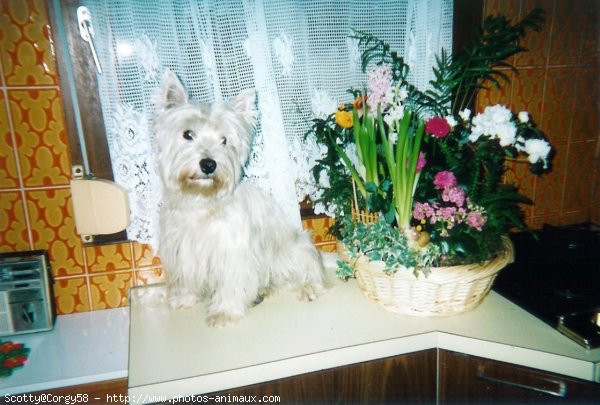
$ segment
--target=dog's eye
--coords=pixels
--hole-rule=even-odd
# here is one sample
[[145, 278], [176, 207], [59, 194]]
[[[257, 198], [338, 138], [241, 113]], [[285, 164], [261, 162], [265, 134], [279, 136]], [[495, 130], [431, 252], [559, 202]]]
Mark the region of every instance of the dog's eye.
[[227, 143], [227, 138], [225, 137], [223, 137], [221, 141], [222, 145], [226, 145]]
[[195, 136], [194, 132], [190, 130], [187, 130], [183, 132], [183, 138], [187, 140], [192, 140], [196, 137]]

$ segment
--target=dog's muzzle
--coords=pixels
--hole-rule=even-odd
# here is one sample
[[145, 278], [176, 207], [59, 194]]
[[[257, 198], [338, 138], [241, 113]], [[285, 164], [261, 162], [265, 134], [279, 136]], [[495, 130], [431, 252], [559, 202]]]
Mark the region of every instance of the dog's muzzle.
[[216, 170], [217, 164], [215, 160], [207, 158], [200, 160], [200, 166], [201, 170], [204, 174], [209, 175], [213, 173]]

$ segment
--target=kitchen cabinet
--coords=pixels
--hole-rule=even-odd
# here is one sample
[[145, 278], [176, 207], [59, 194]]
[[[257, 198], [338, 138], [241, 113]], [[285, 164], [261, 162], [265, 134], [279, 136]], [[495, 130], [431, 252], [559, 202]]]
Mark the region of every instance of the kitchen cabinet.
[[75, 404], [79, 403], [96, 405], [111, 403], [126, 403], [127, 391], [127, 378], [116, 379], [64, 387], [24, 394], [16, 394], [11, 402], [19, 402], [18, 399], [23, 398], [23, 395], [27, 396], [28, 401], [23, 403], [51, 403], [64, 404], [68, 403]]
[[212, 397], [223, 396], [229, 398], [236, 396], [242, 396], [264, 402], [274, 402], [284, 404], [393, 404], [397, 403], [424, 404], [436, 404], [436, 385], [437, 351], [432, 349], [409, 354], [402, 355], [314, 372], [220, 392], [202, 395], [202, 397]]
[[440, 377], [439, 392], [439, 405], [492, 403], [499, 404], [529, 403], [542, 404], [591, 404], [600, 402], [600, 384], [525, 367], [444, 350], [439, 350], [439, 373]]

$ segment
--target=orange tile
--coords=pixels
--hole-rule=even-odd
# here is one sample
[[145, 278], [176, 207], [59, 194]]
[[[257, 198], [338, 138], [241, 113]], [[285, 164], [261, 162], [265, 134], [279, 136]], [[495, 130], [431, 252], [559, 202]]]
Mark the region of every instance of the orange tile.
[[558, 150], [553, 160], [553, 168], [551, 172], [542, 176], [537, 178], [535, 188], [533, 213], [533, 217], [546, 216], [554, 214], [559, 214], [562, 206], [562, 200], [565, 184], [565, 176], [567, 169], [567, 152], [566, 148], [562, 150]]
[[[570, 140], [571, 142], [597, 139], [600, 134], [600, 110], [599, 106], [600, 98], [600, 68], [596, 66], [592, 67], [578, 68], [576, 77], [575, 98], [576, 100], [570, 114], [573, 118]], [[562, 115], [567, 115], [564, 111]]]
[[161, 265], [160, 258], [154, 254], [152, 247], [150, 245], [134, 242], [133, 244], [134, 260], [135, 268], [138, 269], [148, 267], [156, 267]]
[[600, 63], [600, 40], [598, 24], [600, 20], [600, 3], [596, 0], [579, 0], [578, 5], [586, 11], [582, 17], [578, 27], [582, 34], [582, 45], [578, 63], [581, 65], [592, 65]]
[[538, 123], [550, 141], [554, 145], [568, 142], [572, 124], [574, 110], [580, 107], [576, 107], [575, 87], [578, 70], [574, 68], [552, 68], [548, 70], [546, 87], [544, 97], [544, 117], [543, 122]]
[[52, 189], [26, 192], [27, 205], [30, 221], [34, 249], [48, 249], [52, 267], [52, 273], [57, 277], [72, 275], [84, 274], [83, 248], [79, 237], [76, 233], [72, 214], [70, 189]]
[[139, 270], [135, 271], [135, 285], [140, 286], [153, 284], [165, 282], [165, 275], [163, 269], [159, 267], [147, 269]]
[[134, 285], [133, 275], [132, 271], [112, 274], [95, 276], [90, 277], [90, 286], [92, 310], [115, 308], [129, 305], [129, 288]]
[[544, 68], [535, 68], [533, 69], [523, 69], [519, 71], [518, 75], [515, 75], [512, 82], [513, 86], [511, 102], [511, 109], [516, 113], [523, 111], [529, 112], [530, 118], [542, 128], [542, 111], [545, 70]]
[[29, 235], [28, 237], [27, 226], [21, 193], [17, 192], [0, 192], [0, 251], [5, 252], [30, 250]]
[[498, 104], [509, 106], [511, 102], [512, 94], [512, 83], [514, 80], [514, 74], [510, 71], [506, 70], [504, 73], [506, 74], [510, 81], [508, 82], [501, 81], [501, 88], [496, 88], [493, 84], [488, 84], [488, 88], [480, 90], [477, 95], [476, 112], [482, 112], [486, 106], [490, 106]]
[[5, 0], [0, 3], [0, 47], [3, 51], [0, 56], [7, 85], [12, 86], [54, 85], [58, 83], [55, 57], [50, 38], [50, 28], [48, 22], [48, 16], [44, 0], [25, 0], [13, 1]]
[[73, 278], [58, 278], [54, 280], [53, 286], [57, 313], [60, 315], [73, 313], [90, 311], [88, 288], [85, 277], [77, 277]]
[[531, 11], [535, 8], [541, 8], [544, 12], [545, 22], [539, 31], [529, 30], [520, 45], [527, 50], [515, 56], [515, 66], [542, 66], [546, 65], [548, 54], [548, 50], [551, 37], [551, 32], [553, 20], [553, 0], [528, 0], [522, 2], [521, 14], [521, 18]]
[[597, 145], [597, 141], [590, 141], [586, 142], [581, 142], [571, 143], [569, 148], [567, 160], [568, 169], [566, 173], [564, 201], [563, 211], [579, 211], [589, 209], [592, 203], [591, 199], [592, 195], [590, 168], [594, 168], [594, 161]]
[[563, 225], [559, 214], [545, 215], [533, 217], [532, 222], [528, 224], [531, 229], [539, 229], [545, 224], [554, 226], [558, 226]]
[[329, 228], [333, 225], [335, 221], [333, 218], [325, 217], [319, 217], [317, 218], [303, 219], [302, 224], [304, 229], [308, 230], [312, 234], [313, 242], [318, 243], [334, 241], [335, 239], [329, 232]]
[[0, 92], [0, 189], [15, 188], [19, 187], [18, 174], [16, 160], [16, 151], [14, 147], [11, 132], [8, 123], [8, 117], [5, 105], [4, 92]]
[[555, 0], [555, 11], [556, 20], [553, 26], [552, 36], [550, 44], [549, 55], [549, 65], [555, 65], [576, 64], [580, 55], [582, 34], [580, 28], [581, 22], [589, 11], [580, 5], [574, 7], [574, 3], [580, 3], [569, 0]]
[[9, 92], [9, 98], [21, 170], [25, 186], [32, 187], [59, 185], [68, 185], [70, 178], [70, 157], [68, 149], [61, 99], [58, 90], [14, 90]]
[[123, 243], [98, 246], [86, 247], [85, 250], [87, 269], [88, 273], [109, 272], [123, 270], [129, 270], [133, 268], [132, 249], [131, 243], [127, 242], [128, 243]]

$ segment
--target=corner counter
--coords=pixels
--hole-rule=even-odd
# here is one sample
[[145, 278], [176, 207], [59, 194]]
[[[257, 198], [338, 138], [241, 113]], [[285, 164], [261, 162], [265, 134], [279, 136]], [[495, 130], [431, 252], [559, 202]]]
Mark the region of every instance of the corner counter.
[[152, 402], [152, 398], [184, 396], [209, 393], [366, 361], [438, 348], [533, 368], [591, 381], [600, 381], [600, 349], [587, 350], [493, 291], [477, 309], [465, 314], [444, 318], [420, 318], [389, 313], [363, 296], [355, 280], [343, 282], [330, 275], [332, 285], [326, 294], [309, 303], [298, 301], [292, 292], [284, 291], [266, 299], [237, 324], [221, 329], [208, 328], [205, 324], [206, 309], [204, 302], [189, 309], [171, 310], [165, 302], [149, 306], [144, 297], [149, 293], [153, 296], [162, 285], [132, 288], [130, 305], [129, 392], [132, 402]]

